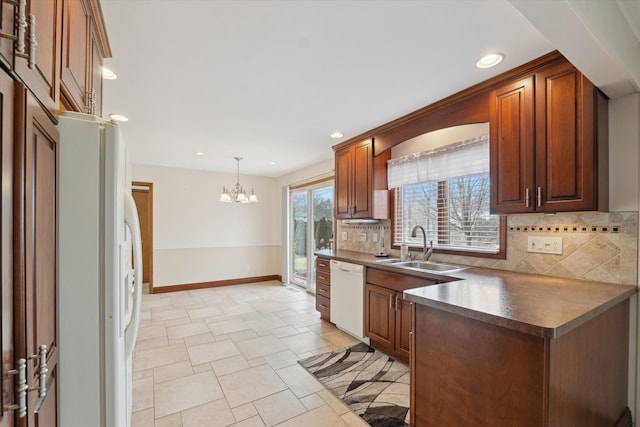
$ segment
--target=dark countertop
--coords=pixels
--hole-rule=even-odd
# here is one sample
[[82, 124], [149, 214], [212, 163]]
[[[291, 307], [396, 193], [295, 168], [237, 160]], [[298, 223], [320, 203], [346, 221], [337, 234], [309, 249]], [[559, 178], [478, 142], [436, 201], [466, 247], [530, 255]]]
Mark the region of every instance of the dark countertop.
[[333, 259], [361, 264], [367, 267], [430, 279], [451, 280], [447, 282], [404, 291], [404, 297], [415, 303], [435, 308], [544, 338], [556, 338], [632, 296], [638, 289], [634, 286], [586, 281], [473, 267], [445, 275], [407, 270], [397, 267], [375, 263], [380, 259], [371, 254], [342, 250], [317, 250], [316, 255]]

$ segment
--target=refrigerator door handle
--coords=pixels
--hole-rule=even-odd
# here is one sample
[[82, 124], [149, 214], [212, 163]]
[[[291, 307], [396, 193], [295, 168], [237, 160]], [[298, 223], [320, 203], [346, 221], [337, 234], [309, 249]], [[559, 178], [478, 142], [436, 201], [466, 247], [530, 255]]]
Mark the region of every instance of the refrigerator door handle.
[[133, 304], [130, 322], [125, 326], [125, 354], [127, 359], [131, 357], [134, 349], [137, 337], [139, 324], [139, 317], [141, 301], [143, 273], [141, 236], [138, 215], [134, 199], [128, 191], [124, 191], [124, 220], [131, 232], [133, 251], [134, 273], [134, 287]]

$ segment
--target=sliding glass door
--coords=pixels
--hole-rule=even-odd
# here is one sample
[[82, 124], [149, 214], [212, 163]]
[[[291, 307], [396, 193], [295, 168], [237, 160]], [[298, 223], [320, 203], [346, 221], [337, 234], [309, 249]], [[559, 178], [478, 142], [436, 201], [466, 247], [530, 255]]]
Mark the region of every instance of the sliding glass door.
[[291, 227], [289, 247], [289, 262], [290, 270], [289, 275], [291, 283], [315, 291], [315, 278], [314, 251], [321, 249], [329, 249], [333, 247], [333, 181], [325, 181], [312, 186], [301, 187], [291, 190], [290, 221]]

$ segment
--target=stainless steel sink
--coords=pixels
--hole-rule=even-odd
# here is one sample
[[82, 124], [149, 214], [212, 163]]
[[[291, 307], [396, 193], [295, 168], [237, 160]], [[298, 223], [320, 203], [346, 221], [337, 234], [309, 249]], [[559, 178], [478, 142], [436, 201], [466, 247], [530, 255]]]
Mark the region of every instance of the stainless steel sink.
[[468, 267], [455, 265], [447, 264], [425, 261], [407, 261], [405, 262], [399, 262], [394, 264], [394, 266], [405, 268], [444, 273], [462, 270]]

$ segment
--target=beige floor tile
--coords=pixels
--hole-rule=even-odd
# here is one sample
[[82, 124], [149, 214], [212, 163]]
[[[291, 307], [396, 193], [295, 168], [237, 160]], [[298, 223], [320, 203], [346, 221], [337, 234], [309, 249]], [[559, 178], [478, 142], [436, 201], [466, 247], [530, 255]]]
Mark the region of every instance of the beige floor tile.
[[188, 348], [189, 356], [193, 365], [196, 365], [230, 357], [237, 355], [240, 353], [235, 344], [230, 340], [224, 340], [226, 341], [221, 341], [193, 346]]
[[357, 339], [337, 329], [336, 330], [328, 332], [322, 334], [322, 337], [327, 341], [339, 348], [349, 347], [358, 343]]
[[173, 309], [158, 311], [152, 311], [151, 318], [153, 322], [161, 321], [165, 321], [178, 318], [182, 318], [187, 316], [187, 312], [182, 307], [177, 309]]
[[176, 363], [162, 366], [154, 368], [153, 372], [154, 374], [154, 380], [155, 384], [157, 384], [175, 379], [192, 375], [194, 372], [190, 360], [186, 360]]
[[286, 326], [274, 329], [271, 330], [272, 335], [277, 336], [275, 337], [281, 338], [297, 334], [299, 333], [296, 329], [289, 325]]
[[189, 409], [224, 397], [223, 393], [213, 372], [204, 372], [154, 385], [155, 409], [156, 418], [161, 417]]
[[[244, 420], [232, 425], [234, 427], [265, 427], [264, 423], [263, 423], [261, 418], [258, 416], [256, 416], [251, 418]], [[302, 427], [304, 426], [300, 426], [298, 427]]]
[[220, 307], [226, 315], [231, 316], [236, 316], [254, 312], [256, 311], [251, 305], [247, 304], [239, 304], [235, 305], [224, 305]]
[[186, 315], [180, 317], [169, 319], [164, 321], [165, 325], [167, 328], [191, 323], [191, 319]]
[[316, 408], [327, 404], [326, 403], [317, 393], [315, 393], [304, 397], [300, 399], [301, 403], [308, 409], [306, 410], [312, 410]]
[[249, 403], [242, 405], [232, 409], [232, 411], [237, 422], [245, 420], [258, 415], [258, 413], [253, 403]]
[[137, 412], [132, 413], [131, 423], [131, 427], [154, 427], [154, 412], [153, 407], [145, 410]]
[[143, 350], [147, 350], [160, 347], [165, 347], [169, 345], [168, 339], [164, 335], [164, 337], [149, 339], [142, 341], [137, 341], [135, 346], [135, 350], [138, 351]]
[[230, 333], [226, 335], [228, 338], [235, 342], [240, 342], [260, 337], [259, 336], [254, 329], [247, 329], [241, 331]]
[[132, 411], [135, 412], [150, 408], [153, 408], [154, 404], [153, 387], [155, 380], [151, 377], [133, 381]]
[[318, 348], [324, 347], [327, 345], [327, 341], [320, 336], [312, 332], [307, 332], [279, 339], [283, 343], [295, 353], [299, 354], [304, 352], [308, 352]]
[[189, 357], [185, 344], [178, 344], [176, 345], [170, 345], [166, 347], [160, 347], [152, 349], [136, 351], [134, 370], [139, 370], [153, 368], [178, 362], [185, 360], [188, 360]]
[[267, 362], [264, 357], [259, 357], [252, 359], [248, 360], [249, 365], [252, 367], [254, 367], [262, 365], [267, 364]]
[[263, 331], [270, 330], [287, 326], [285, 322], [276, 316], [268, 316], [260, 313], [258, 313], [262, 315], [256, 319], [248, 321], [249, 326], [256, 331]]
[[208, 329], [207, 332], [202, 334], [186, 337], [184, 338], [184, 342], [187, 347], [204, 344], [213, 342], [216, 340], [212, 333]]
[[156, 325], [145, 327], [140, 327], [138, 333], [137, 342], [139, 342], [155, 338], [167, 337], [167, 332], [164, 324], [156, 324]]
[[188, 314], [191, 319], [198, 319], [216, 316], [223, 313], [221, 309], [215, 306], [209, 306], [211, 305], [200, 308], [194, 309], [188, 309]]
[[169, 340], [178, 338], [182, 338], [194, 336], [204, 334], [210, 333], [208, 326], [202, 321], [195, 321], [193, 322], [178, 326], [171, 327], [167, 327], [166, 332]]
[[144, 370], [134, 371], [132, 377], [132, 381], [139, 380], [145, 378], [153, 377], [153, 369], [146, 369]]
[[269, 365], [274, 369], [280, 369], [284, 367], [293, 365], [297, 363], [298, 356], [290, 350], [286, 350], [284, 351], [264, 356], [264, 358]]
[[248, 360], [267, 355], [287, 350], [287, 346], [276, 337], [269, 335], [268, 336], [260, 337], [239, 342], [236, 345], [245, 358]]
[[182, 421], [181, 417], [179, 413], [174, 414], [156, 419], [155, 422], [155, 427], [182, 427]]
[[223, 335], [247, 329], [250, 329], [245, 320], [239, 318], [234, 319], [228, 319], [215, 323], [211, 323], [207, 320], [209, 328], [214, 335]]
[[181, 412], [183, 427], [225, 427], [235, 423], [236, 421], [234, 416], [225, 399], [224, 398], [208, 403]]
[[281, 427], [348, 427], [348, 424], [330, 408], [326, 405], [324, 405], [277, 425]]
[[306, 409], [303, 405], [290, 390], [286, 390], [255, 401], [253, 402], [264, 423], [268, 426], [272, 426], [306, 412]]
[[296, 396], [300, 398], [319, 391], [324, 390], [324, 387], [310, 374], [303, 368], [297, 364], [277, 370], [276, 372], [293, 392]]
[[211, 371], [212, 369], [211, 363], [205, 363], [201, 364], [193, 366], [193, 372], [196, 373]]
[[245, 358], [241, 355], [231, 357], [227, 358], [218, 360], [211, 362], [213, 369], [218, 377], [246, 369], [251, 368]]
[[231, 408], [239, 406], [281, 391], [287, 389], [286, 385], [269, 365], [262, 365], [257, 367], [252, 368], [219, 377], [218, 379]]

